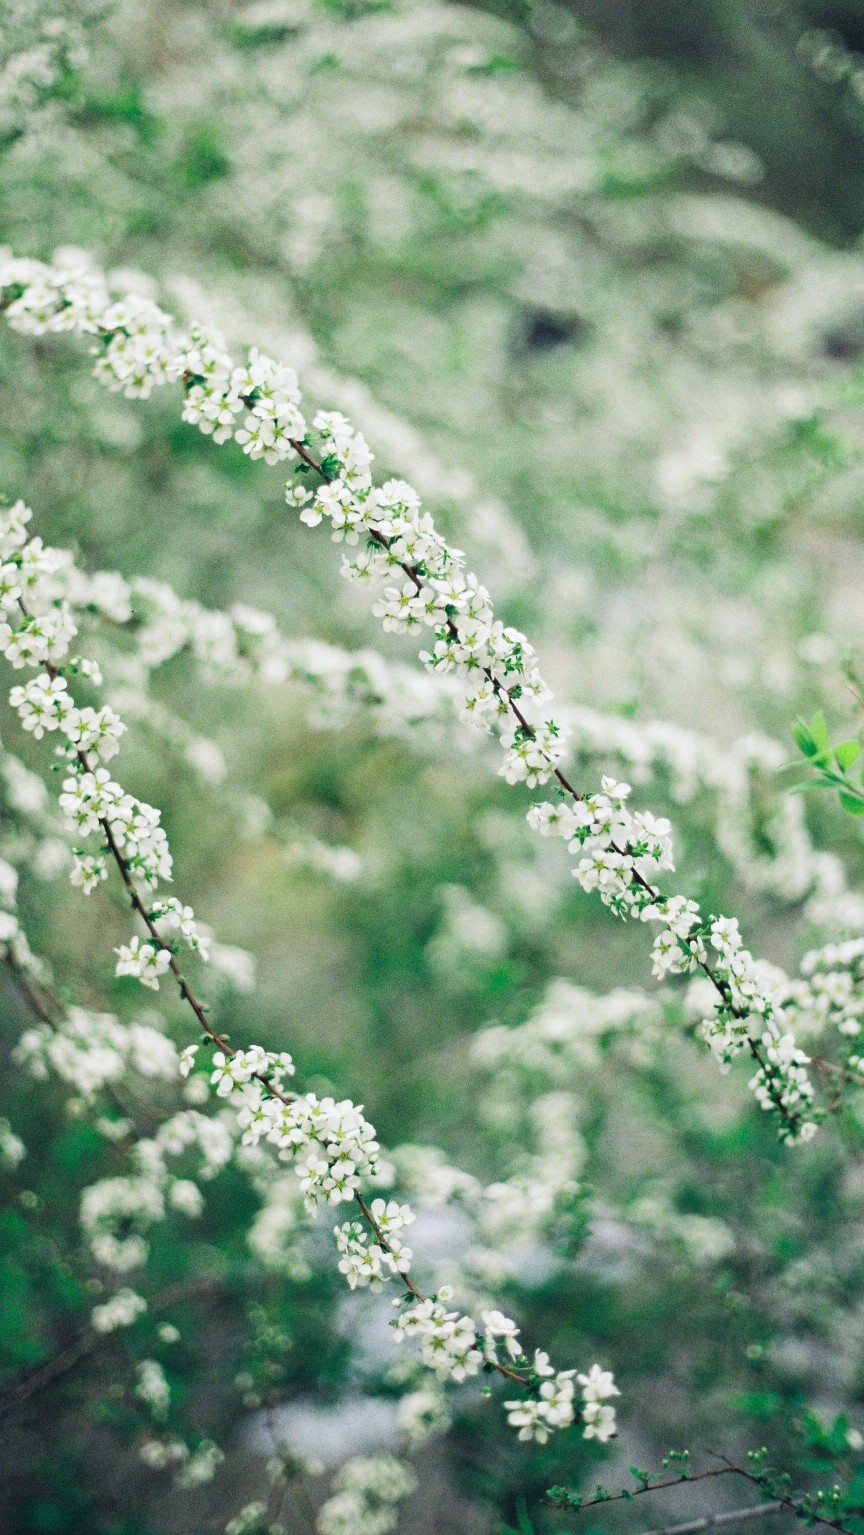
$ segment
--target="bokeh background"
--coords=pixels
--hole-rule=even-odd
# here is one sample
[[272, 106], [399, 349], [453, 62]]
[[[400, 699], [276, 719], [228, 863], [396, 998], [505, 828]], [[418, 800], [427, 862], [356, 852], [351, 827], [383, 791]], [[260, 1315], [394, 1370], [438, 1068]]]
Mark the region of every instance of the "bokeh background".
[[[752, 948], [790, 967], [816, 942], [861, 931], [862, 836], [830, 797], [789, 798], [792, 718], [823, 706], [842, 736], [856, 727], [847, 675], [864, 631], [861, 422], [864, 387], [864, 10], [859, 0], [581, 0], [478, 6], [404, 0], [157, 0], [63, 5], [3, 4], [0, 85], [0, 241], [23, 256], [74, 246], [172, 310], [296, 365], [309, 398], [353, 416], [385, 471], [409, 477], [514, 623], [527, 631], [574, 726], [574, 758], [583, 781], [608, 768], [636, 781], [639, 804], [674, 815], [681, 886], [713, 908], [736, 912]], [[740, 1453], [763, 1443], [798, 1473], [864, 1418], [864, 1132], [854, 1114], [795, 1154], [778, 1146], [746, 1090], [746, 1067], [723, 1080], [682, 1030], [683, 994], [649, 981], [644, 929], [624, 927], [577, 889], [562, 858], [525, 829], [528, 793], [497, 780], [493, 755], [441, 718], [403, 730], [379, 707], [330, 711], [303, 681], [236, 687], [185, 653], [158, 670], [152, 695], [189, 735], [135, 723], [124, 746], [125, 782], [164, 811], [183, 893], [221, 937], [255, 955], [256, 990], [212, 995], [234, 1041], [292, 1049], [307, 1086], [361, 1100], [387, 1145], [426, 1144], [486, 1181], [561, 1155], [529, 1108], [532, 1096], [556, 1091], [574, 1183], [540, 1241], [501, 1236], [499, 1302], [562, 1361], [602, 1358], [620, 1376], [622, 1439], [602, 1453], [571, 1436], [545, 1448], [519, 1446], [497, 1410], [470, 1389], [453, 1401], [453, 1429], [418, 1455], [419, 1489], [404, 1506], [400, 1531], [446, 1535], [577, 1528], [542, 1502], [550, 1484], [611, 1480], [684, 1444]], [[231, 1171], [215, 1182], [200, 1221], [154, 1232], [148, 1294], [170, 1293], [183, 1341], [162, 1353], [180, 1419], [226, 1451], [214, 1482], [185, 1492], [140, 1462], [143, 1409], [127, 1389], [124, 1334], [71, 1360], [65, 1352], [109, 1283], [90, 1258], [77, 1221], [80, 1189], [118, 1166], [123, 1151], [67, 1110], [64, 1092], [3, 1069], [0, 1110], [28, 1146], [4, 1202], [1, 1349], [6, 1384], [59, 1359], [24, 1397], [6, 1400], [0, 1446], [0, 1524], [15, 1535], [202, 1535], [258, 1493], [268, 1446], [256, 1401], [274, 1404], [286, 1438], [325, 1463], [288, 1501], [288, 1535], [310, 1531], [333, 1469], [357, 1450], [394, 1449], [392, 1350], [373, 1297], [348, 1303], [314, 1236], [292, 1232], [291, 1260], [263, 1262], [247, 1241], [257, 1196]], [[280, 475], [182, 424], [172, 390], [141, 403], [106, 394], [69, 338], [22, 338], [0, 332], [0, 488], [28, 500], [45, 540], [74, 548], [86, 567], [155, 578], [213, 609], [244, 602], [273, 612], [283, 632], [415, 664], [411, 643], [379, 633], [364, 597], [338, 578], [338, 552], [285, 509]], [[21, 903], [31, 937], [72, 999], [133, 1017], [142, 997], [111, 973], [127, 915], [104, 894], [86, 904], [52, 873], [9, 795], [3, 835], [23, 864]], [[544, 1006], [584, 1023], [585, 1045], [554, 1071], [535, 1058], [493, 1069], [470, 1040], [494, 1021], [517, 1028]], [[582, 1518], [580, 1530], [644, 1528], [736, 1498], [719, 1487], [653, 1507]], [[442, 1259], [467, 1238], [458, 1203], [419, 1223], [413, 1246]], [[642, 1048], [620, 1044], [611, 992], [646, 992]], [[2, 982], [4, 1058], [28, 1019], [13, 984]], [[48, 757], [3, 715], [3, 743], [44, 776]], [[185, 1021], [163, 991], [165, 1027], [186, 1044]]]

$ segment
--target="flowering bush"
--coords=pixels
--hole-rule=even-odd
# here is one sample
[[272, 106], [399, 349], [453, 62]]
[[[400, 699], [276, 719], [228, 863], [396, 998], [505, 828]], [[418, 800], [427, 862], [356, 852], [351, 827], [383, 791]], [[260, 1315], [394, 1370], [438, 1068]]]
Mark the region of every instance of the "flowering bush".
[[[604, 1502], [728, 1474], [803, 1520], [858, 1531], [861, 1086], [862, 906], [851, 738], [835, 749], [819, 715], [798, 744], [841, 801], [792, 796], [786, 743], [795, 713], [845, 712], [841, 659], [861, 638], [853, 575], [858, 395], [846, 346], [861, 268], [730, 189], [694, 192], [690, 174], [751, 185], [759, 158], [677, 104], [669, 77], [620, 65], [556, 6], [538, 6], [518, 25], [455, 8], [241, 6], [233, 16], [146, 7], [16, 16], [1, 84], [9, 245], [0, 255], [4, 505], [0, 511], [0, 649], [8, 675], [0, 754], [0, 939], [6, 1007], [0, 1148], [9, 1270], [0, 1404], [11, 1426], [3, 1513], [21, 1530], [211, 1528], [283, 1535], [301, 1518], [323, 1534], [551, 1526], [555, 1511]], [[717, 1452], [703, 1470], [667, 1455], [672, 1476], [622, 1469], [685, 1439]], [[843, 558], [828, 562], [809, 531], [817, 522]]]

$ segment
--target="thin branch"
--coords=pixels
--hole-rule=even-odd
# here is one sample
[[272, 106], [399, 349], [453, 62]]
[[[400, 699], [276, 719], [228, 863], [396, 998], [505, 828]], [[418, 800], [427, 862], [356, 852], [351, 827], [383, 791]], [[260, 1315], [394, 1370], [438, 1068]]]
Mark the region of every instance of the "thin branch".
[[[70, 1372], [79, 1362], [115, 1340], [115, 1331], [101, 1332], [91, 1326], [79, 1332], [63, 1349], [35, 1368], [24, 1372], [0, 1390], [0, 1416], [10, 1413], [27, 1400]], [[196, 1296], [217, 1291], [224, 1284], [224, 1277], [204, 1276], [193, 1282], [169, 1286], [148, 1302], [148, 1311], [157, 1313]]]
[[[735, 1464], [721, 1453], [709, 1450], [707, 1453], [720, 1460], [729, 1472], [739, 1476], [761, 1490], [765, 1482], [759, 1476]], [[841, 1531], [844, 1535], [848, 1535], [847, 1526], [842, 1522], [830, 1519], [818, 1514], [810, 1507], [806, 1523], [817, 1523]], [[779, 1494], [777, 1500], [786, 1508], [793, 1512], [799, 1518], [801, 1500]]]
[[[498, 697], [503, 700], [524, 734], [530, 739], [536, 739], [536, 732], [521, 710], [511, 690], [488, 666], [482, 666], [481, 671]], [[785, 1122], [791, 1118], [779, 1090], [774, 1083], [760, 1042], [748, 1034], [747, 1045], [751, 1054], [763, 1073], [768, 1095]], [[731, 989], [726, 981], [718, 975], [708, 959], [687, 946], [700, 969], [711, 981], [735, 1018], [746, 1019], [750, 1011], [734, 1005]], [[334, 479], [309, 451], [304, 441], [292, 437], [291, 445], [300, 459], [329, 485]], [[575, 803], [584, 803], [585, 797], [557, 765], [553, 765], [552, 772], [560, 787]], [[398, 564], [419, 595], [424, 585], [423, 571], [419, 564], [398, 560]], [[633, 865], [631, 872], [632, 880], [656, 902], [662, 895]], [[372, 540], [389, 554], [393, 540], [371, 528], [366, 530]], [[186, 374], [183, 379], [184, 389], [205, 382], [196, 375]], [[452, 639], [459, 640], [458, 629], [449, 617], [446, 630]], [[623, 856], [624, 850], [612, 841], [612, 850]]]
[[782, 1501], [776, 1500], [769, 1503], [755, 1505], [710, 1515], [697, 1519], [666, 1526], [661, 1529], [646, 1532], [646, 1535], [699, 1535], [700, 1532], [733, 1523], [742, 1522], [774, 1514], [783, 1508]]
[[[8, 943], [2, 956], [19, 990], [36, 1016], [56, 1032], [60, 1031], [60, 1020], [64, 1010], [59, 998], [47, 991], [19, 961]], [[161, 1117], [156, 1109], [127, 1087], [126, 1092], [131, 1100], [131, 1107], [148, 1118], [154, 1124], [158, 1124]], [[114, 1083], [109, 1081], [103, 1084], [103, 1090], [124, 1117], [128, 1117], [130, 1105]]]
[[737, 1468], [726, 1466], [704, 1470], [696, 1473], [686, 1472], [662, 1481], [651, 1481], [631, 1490], [626, 1489], [617, 1494], [608, 1494], [604, 1492], [600, 1495], [567, 1505], [579, 1512], [596, 1506], [623, 1501], [630, 1502], [635, 1498], [643, 1495], [708, 1479], [726, 1476], [734, 1473]]
[[[224, 1037], [217, 1032], [208, 1019], [209, 1006], [195, 995], [181, 969], [173, 949], [160, 935], [154, 918], [142, 899], [136, 885], [129, 865], [118, 844], [111, 824], [106, 817], [100, 817], [99, 822], [107, 847], [119, 872], [133, 910], [138, 914], [154, 947], [168, 955], [168, 966], [177, 984], [181, 996], [191, 1009], [202, 1031], [230, 1059], [237, 1053]], [[393, 1250], [360, 1192], [356, 1191], [353, 1197], [363, 1218], [382, 1250], [395, 1257]], [[274, 1084], [266, 1073], [256, 1071], [252, 1074], [268, 1094], [287, 1105], [295, 1101], [298, 1094], [285, 1092]], [[530, 1379], [496, 1360], [487, 1360], [491, 1367], [504, 1377], [522, 1386], [530, 1384]], [[416, 1300], [423, 1303], [428, 1298], [407, 1274], [397, 1270], [401, 1282]], [[75, 753], [78, 763], [85, 772], [94, 773], [94, 767], [85, 751], [79, 748]], [[44, 670], [53, 681], [61, 676], [61, 671], [49, 661], [44, 661]], [[325, 470], [304, 452], [303, 457], [323, 476]], [[19, 600], [19, 606], [26, 619], [30, 616], [23, 601]]]
[[840, 1077], [845, 1081], [858, 1086], [864, 1086], [864, 1075], [849, 1067], [833, 1063], [821, 1057], [810, 1057], [810, 1063], [818, 1070], [831, 1075]]
[[[568, 1507], [574, 1512], [580, 1512], [593, 1507], [621, 1501], [631, 1502], [637, 1497], [674, 1487], [729, 1475], [740, 1477], [761, 1491], [765, 1491], [765, 1479], [730, 1460], [723, 1454], [708, 1449], [707, 1454], [722, 1462], [721, 1466], [693, 1473], [689, 1472], [657, 1482], [648, 1482], [632, 1490], [624, 1490], [617, 1494], [603, 1493], [599, 1496], [568, 1504], [563, 1498], [549, 1500], [559, 1507]], [[772, 1487], [771, 1511], [776, 1511], [781, 1507], [790, 1510], [797, 1518], [801, 1518], [802, 1499], [791, 1496], [785, 1496]], [[819, 1524], [849, 1535], [848, 1525], [821, 1515], [810, 1505], [807, 1510], [806, 1520], [808, 1524]], [[708, 1526], [699, 1521], [650, 1534], [658, 1535], [680, 1535], [685, 1530], [697, 1530]], [[721, 1517], [708, 1520], [708, 1525], [721, 1522]]]

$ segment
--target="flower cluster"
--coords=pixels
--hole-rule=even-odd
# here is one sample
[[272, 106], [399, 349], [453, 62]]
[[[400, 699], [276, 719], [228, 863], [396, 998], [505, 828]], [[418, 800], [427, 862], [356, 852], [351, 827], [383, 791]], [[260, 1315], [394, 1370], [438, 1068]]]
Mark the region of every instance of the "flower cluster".
[[338, 1267], [351, 1289], [370, 1286], [379, 1289], [384, 1278], [407, 1272], [411, 1267], [412, 1250], [403, 1244], [398, 1233], [416, 1219], [409, 1206], [378, 1198], [371, 1202], [370, 1209], [376, 1237], [386, 1239], [386, 1246], [379, 1240], [370, 1240], [370, 1234], [361, 1222], [353, 1221], [334, 1228], [337, 1248], [341, 1255]]
[[[174, 1043], [163, 1034], [158, 1016], [147, 1013], [125, 1025], [114, 1016], [71, 1005], [55, 1008], [50, 1020], [43, 1015], [38, 1023], [23, 1032], [12, 1052], [13, 1062], [26, 1068], [36, 1079], [45, 1080], [51, 1073], [71, 1086], [81, 1099], [91, 1100], [105, 1087], [119, 1082], [130, 1071], [147, 1078], [176, 1080], [181, 1063]], [[33, 955], [14, 909], [17, 883], [16, 870], [0, 859], [0, 909], [0, 943], [0, 947], [15, 971], [38, 986], [44, 974], [43, 962]]]
[[319, 1535], [388, 1535], [398, 1524], [397, 1505], [416, 1488], [416, 1478], [408, 1467], [389, 1455], [371, 1458], [356, 1457], [346, 1462], [334, 1480], [334, 1492], [320, 1508], [316, 1525]]
[[98, 1263], [119, 1273], [124, 1273], [146, 1262], [149, 1250], [143, 1231], [165, 1218], [164, 1192], [157, 1181], [145, 1176], [108, 1178], [90, 1185], [83, 1191], [80, 1215], [82, 1227], [94, 1257]]
[[[214, 1052], [213, 1069], [210, 1080], [220, 1098], [230, 1096], [236, 1087], [243, 1086], [254, 1078], [282, 1091], [285, 1077], [293, 1075], [296, 1069], [289, 1052], [269, 1052], [257, 1045], [245, 1050], [239, 1050], [230, 1055], [221, 1050]], [[194, 1061], [198, 1046], [190, 1046], [185, 1050], [182, 1070], [187, 1076]], [[276, 1100], [260, 1100], [260, 1093], [254, 1095], [255, 1108]], [[244, 1144], [255, 1144], [256, 1135], [247, 1133], [244, 1137]], [[253, 1122], [244, 1118], [241, 1122], [249, 1130]], [[252, 1109], [251, 1099], [245, 1107]]]
[[528, 814], [529, 824], [543, 835], [555, 835], [563, 838], [579, 861], [574, 873], [584, 891], [597, 891], [604, 903], [621, 916], [639, 914], [652, 903], [655, 894], [649, 882], [656, 873], [673, 867], [669, 821], [652, 817], [649, 812], [630, 813], [625, 804], [631, 792], [630, 786], [604, 776], [600, 792], [583, 797], [571, 804], [564, 802], [535, 805]]
[[41, 1022], [22, 1034], [13, 1052], [15, 1062], [26, 1067], [36, 1078], [45, 1079], [51, 1072], [72, 1086], [81, 1097], [90, 1098], [107, 1085], [119, 1082], [130, 1069], [142, 1076], [167, 1080], [177, 1079], [178, 1055], [176, 1048], [160, 1029], [143, 1019], [127, 1025], [121, 1023], [112, 1015], [98, 1013], [72, 1005], [53, 1023]]
[[471, 1040], [471, 1056], [480, 1067], [506, 1075], [509, 1097], [513, 1099], [512, 1074], [514, 1070], [561, 1085], [569, 1082], [574, 1073], [598, 1068], [605, 1043], [625, 1037], [643, 1052], [642, 1059], [648, 1061], [661, 1034], [663, 1013], [658, 997], [641, 991], [618, 989], [599, 995], [560, 979], [553, 981], [525, 1022], [516, 1027], [494, 1024], [479, 1031]]
[[787, 1140], [810, 1140], [817, 1123], [812, 1113], [813, 1088], [805, 1069], [809, 1058], [796, 1046], [779, 1009], [780, 996], [770, 973], [744, 947], [736, 920], [713, 916], [704, 919], [696, 902], [680, 896], [663, 897], [652, 882], [655, 873], [673, 867], [669, 822], [627, 809], [631, 786], [604, 777], [600, 792], [574, 801], [536, 804], [528, 813], [529, 824], [543, 835], [563, 838], [577, 863], [573, 873], [585, 891], [596, 890], [604, 902], [621, 917], [632, 916], [661, 927], [652, 947], [653, 972], [658, 979], [699, 969], [712, 981], [712, 1011], [702, 1022], [702, 1034], [724, 1067], [743, 1049], [749, 1049], [759, 1065], [750, 1085], [761, 1107], [778, 1113], [780, 1135]]
[[129, 1287], [123, 1287], [105, 1302], [94, 1307], [91, 1314], [92, 1325], [98, 1333], [108, 1333], [131, 1325], [147, 1311], [147, 1301]]
[[[588, 1375], [578, 1374], [572, 1370], [555, 1373], [546, 1354], [538, 1350], [534, 1360], [536, 1395], [531, 1399], [507, 1401], [508, 1420], [518, 1431], [519, 1439], [546, 1444], [553, 1430], [568, 1426], [578, 1414], [584, 1424], [583, 1437], [606, 1443], [616, 1432], [616, 1412], [607, 1399], [619, 1395], [611, 1374], [595, 1365]], [[575, 1398], [577, 1381], [582, 1390], [582, 1402], [578, 1405]]]
[[[233, 436], [249, 457], [273, 464], [296, 456], [295, 440], [304, 436], [305, 423], [299, 408], [300, 393], [296, 373], [253, 348], [245, 367], [233, 367], [219, 337], [210, 337], [196, 327], [189, 338], [174, 337], [174, 347], [167, 364], [173, 376], [181, 376], [188, 385], [183, 417], [220, 443]], [[148, 330], [165, 321], [169, 331], [172, 322], [159, 311], [147, 317]], [[128, 392], [119, 376], [115, 386]], [[150, 376], [149, 385], [161, 380]], [[107, 329], [115, 329], [109, 319]]]
[[208, 680], [242, 683], [256, 677], [269, 686], [291, 680], [306, 688], [314, 698], [314, 723], [327, 728], [342, 726], [362, 713], [373, 718], [377, 729], [387, 735], [406, 735], [428, 720], [450, 721], [454, 688], [447, 677], [428, 675], [399, 662], [388, 663], [374, 650], [351, 652], [316, 639], [284, 637], [271, 613], [238, 603], [227, 613], [206, 608], [196, 601], [181, 597], [164, 582], [141, 576], [126, 582], [118, 573], [105, 571], [87, 574], [70, 564], [63, 567], [57, 577], [65, 600], [76, 614], [96, 611], [110, 622], [128, 629], [135, 644], [135, 655], [144, 676], [187, 648], [195, 656]]
[[[174, 1210], [191, 1219], [200, 1216], [204, 1202], [197, 1181], [210, 1181], [230, 1162], [235, 1147], [233, 1127], [220, 1118], [212, 1118], [187, 1108], [176, 1113], [163, 1122], [153, 1137], [141, 1137], [135, 1142], [133, 1154], [136, 1171], [131, 1175], [106, 1178], [88, 1186], [83, 1192], [80, 1213], [82, 1229], [97, 1263], [123, 1274], [146, 1263], [148, 1255], [147, 1231]], [[168, 1162], [194, 1150], [201, 1159], [194, 1178], [175, 1176]]]
[[143, 1359], [137, 1364], [135, 1394], [146, 1406], [154, 1418], [161, 1419], [166, 1418], [170, 1402], [170, 1389], [163, 1369], [159, 1362], [151, 1359]]
[[858, 938], [826, 945], [805, 955], [801, 965], [802, 979], [791, 984], [785, 1010], [795, 1026], [809, 1033], [820, 1033], [830, 1026], [851, 1040], [857, 1040], [864, 1026], [864, 939]]
[[194, 1450], [182, 1440], [175, 1438], [166, 1439], [148, 1438], [142, 1444], [139, 1452], [142, 1463], [155, 1470], [165, 1470], [172, 1467], [178, 1468], [175, 1477], [175, 1484], [184, 1489], [194, 1489], [211, 1481], [224, 1458], [224, 1452], [211, 1440], [202, 1440]]
[[8, 1168], [16, 1168], [18, 1164], [26, 1156], [26, 1148], [21, 1138], [14, 1133], [8, 1121], [0, 1116], [0, 1164], [4, 1164]]
[[[58, 733], [62, 743], [58, 751], [69, 763], [59, 802], [70, 829], [84, 840], [97, 834], [104, 844], [96, 853], [77, 848], [71, 880], [88, 894], [107, 876], [105, 844], [121, 853], [129, 877], [145, 891], [172, 877], [172, 861], [159, 811], [124, 791], [101, 764], [115, 756], [126, 727], [111, 707], [78, 707], [69, 692], [67, 679], [57, 671], [77, 631], [69, 606], [58, 598], [55, 577], [67, 558], [44, 548], [39, 538], [27, 540], [27, 525], [33, 513], [21, 502], [0, 512], [0, 558], [4, 558], [6, 619], [0, 625], [0, 650], [16, 666], [46, 667], [37, 676], [10, 691], [10, 704], [17, 710], [23, 728], [40, 740], [46, 733]], [[169, 943], [146, 943], [136, 937], [118, 949], [117, 974], [135, 976], [153, 989], [171, 962]], [[169, 899], [155, 908], [153, 920], [192, 948], [201, 950], [205, 935], [197, 928], [191, 909]], [[100, 673], [95, 665], [78, 659], [75, 666], [88, 680], [98, 685]], [[23, 591], [38, 616], [23, 606]], [[8, 621], [18, 609], [15, 627]]]
[[[312, 1092], [292, 1099], [283, 1093], [281, 1072], [286, 1072], [285, 1058], [252, 1049], [230, 1059], [223, 1051], [214, 1054], [211, 1084], [218, 1095], [237, 1101], [237, 1124], [244, 1146], [257, 1147], [263, 1142], [274, 1145], [281, 1160], [288, 1161], [299, 1181], [305, 1207], [312, 1213], [321, 1202], [340, 1203], [356, 1197], [363, 1181], [385, 1177], [373, 1128], [353, 1103], [317, 1098]], [[481, 1326], [460, 1311], [447, 1309], [454, 1291], [443, 1285], [435, 1297], [425, 1298], [408, 1278], [414, 1257], [400, 1235], [416, 1218], [409, 1205], [377, 1196], [368, 1206], [361, 1202], [362, 1219], [343, 1223], [334, 1227], [340, 1269], [350, 1288], [378, 1288], [392, 1278], [403, 1279], [408, 1289], [393, 1325], [398, 1340], [412, 1339], [419, 1345], [421, 1361], [439, 1380], [461, 1383], [484, 1367], [495, 1368], [519, 1384], [528, 1384], [532, 1376], [515, 1373], [514, 1363], [527, 1367], [516, 1324], [497, 1310], [483, 1311]], [[277, 1248], [294, 1226], [294, 1215], [268, 1179]], [[564, 1420], [549, 1419], [549, 1429], [575, 1422], [575, 1410]], [[194, 1047], [190, 1046], [180, 1070], [192, 1065]]]
[[490, 594], [465, 568], [465, 555], [447, 544], [409, 484], [395, 479], [375, 488], [371, 473], [372, 455], [365, 441], [341, 413], [321, 411], [312, 423], [323, 441], [325, 481], [313, 494], [303, 486], [289, 487], [287, 500], [300, 508], [301, 521], [312, 527], [328, 518], [334, 541], [356, 546], [362, 534], [365, 546], [356, 557], [343, 557], [343, 572], [359, 581], [396, 579], [372, 608], [386, 631], [429, 629], [433, 648], [420, 654], [429, 671], [452, 675], [457, 680], [463, 717], [498, 732], [506, 755], [500, 772], [512, 784], [523, 780], [530, 786], [547, 781], [562, 754], [562, 727], [536, 712], [551, 696], [526, 636], [496, 619]]
[[170, 951], [166, 948], [161, 948], [152, 943], [142, 942], [136, 934], [128, 944], [118, 946], [115, 951], [118, 957], [116, 971], [117, 976], [128, 976], [138, 979], [141, 984], [154, 990], [159, 990], [159, 980], [169, 968], [171, 960]]
[[[376, 1174], [379, 1147], [373, 1126], [365, 1119], [362, 1109], [348, 1100], [318, 1099], [314, 1092], [289, 1099], [284, 1094], [274, 1097], [267, 1086], [256, 1080], [243, 1088], [236, 1120], [243, 1132], [243, 1144], [256, 1145], [262, 1138], [274, 1145], [281, 1160], [291, 1162], [299, 1178], [306, 1208], [312, 1213], [320, 1202], [337, 1204], [354, 1198], [362, 1182]], [[223, 1060], [212, 1074], [220, 1086], [227, 1079], [229, 1094], [236, 1085], [229, 1073], [231, 1063]], [[248, 1056], [254, 1052], [244, 1052], [243, 1072], [248, 1068]]]
[[640, 785], [659, 772], [668, 775], [671, 797], [678, 803], [689, 803], [698, 795], [709, 796], [714, 806], [714, 841], [743, 884], [768, 893], [785, 904], [811, 894], [817, 898], [847, 896], [843, 866], [834, 855], [815, 850], [809, 836], [801, 797], [772, 793], [766, 810], [766, 789], [787, 760], [788, 752], [780, 742], [753, 732], [722, 747], [706, 735], [666, 721], [636, 721], [584, 707], [569, 706], [562, 711], [574, 751], [583, 759], [617, 759], [627, 778]]
[[595, 1364], [587, 1374], [579, 1374], [577, 1380], [581, 1390], [582, 1401], [581, 1414], [584, 1425], [584, 1438], [594, 1438], [604, 1443], [615, 1434], [615, 1411], [608, 1399], [620, 1395], [611, 1372], [603, 1370]]
[[413, 1339], [418, 1343], [423, 1363], [435, 1372], [439, 1379], [460, 1382], [478, 1373], [484, 1359], [474, 1321], [456, 1310], [447, 1310], [447, 1303], [453, 1296], [449, 1287], [442, 1287], [437, 1298], [426, 1298], [403, 1308], [394, 1325], [397, 1340]]
[[38, 131], [43, 114], [50, 119], [52, 108], [56, 109], [56, 85], [73, 69], [80, 69], [88, 58], [87, 31], [99, 14], [98, 6], [87, 3], [79, 7], [63, 7], [40, 0], [34, 0], [25, 7], [9, 6], [3, 22], [3, 51], [0, 66], [0, 137], [6, 145], [26, 132]]
[[295, 455], [294, 439], [302, 437], [306, 427], [298, 407], [300, 396], [294, 371], [253, 350], [244, 367], [234, 367], [220, 339], [195, 328], [187, 335], [178, 332], [171, 317], [148, 298], [136, 293], [114, 302], [101, 275], [72, 254], [68, 264], [50, 268], [39, 262], [10, 260], [4, 263], [0, 284], [9, 294], [5, 305], [10, 326], [30, 334], [72, 331], [99, 338], [96, 374], [104, 384], [130, 398], [147, 398], [157, 385], [182, 379], [187, 389], [184, 417], [220, 443], [234, 436], [249, 456], [275, 463]]

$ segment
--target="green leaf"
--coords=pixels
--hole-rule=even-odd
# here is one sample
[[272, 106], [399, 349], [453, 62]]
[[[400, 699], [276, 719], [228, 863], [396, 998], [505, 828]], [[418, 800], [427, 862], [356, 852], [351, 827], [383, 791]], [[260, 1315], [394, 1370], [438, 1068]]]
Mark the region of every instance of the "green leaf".
[[856, 741], [848, 741], [837, 745], [834, 749], [834, 756], [841, 771], [846, 772], [852, 767], [859, 757], [861, 750], [861, 745]]
[[808, 756], [816, 755], [819, 749], [814, 740], [808, 727], [801, 719], [792, 724], [792, 734], [795, 741], [801, 751]]
[[810, 733], [817, 748], [817, 752], [827, 752], [829, 748], [829, 741], [827, 727], [824, 716], [820, 711], [812, 717], [810, 724]]
[[850, 814], [854, 816], [864, 816], [864, 797], [858, 797], [844, 790], [840, 790], [839, 795], [840, 802], [844, 809]]

